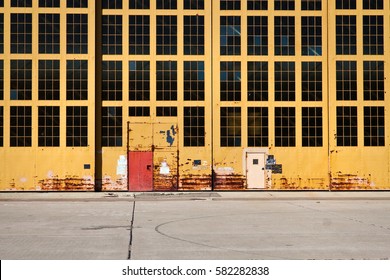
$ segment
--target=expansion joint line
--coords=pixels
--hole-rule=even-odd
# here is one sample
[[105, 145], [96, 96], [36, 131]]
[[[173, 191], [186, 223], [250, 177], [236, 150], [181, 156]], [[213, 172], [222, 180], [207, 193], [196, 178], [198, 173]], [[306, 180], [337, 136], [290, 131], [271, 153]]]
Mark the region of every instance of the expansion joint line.
[[133, 226], [135, 214], [135, 200], [133, 201], [132, 214], [130, 224], [130, 231], [129, 242], [128, 251], [128, 255], [127, 259], [131, 259], [132, 246], [133, 234]]

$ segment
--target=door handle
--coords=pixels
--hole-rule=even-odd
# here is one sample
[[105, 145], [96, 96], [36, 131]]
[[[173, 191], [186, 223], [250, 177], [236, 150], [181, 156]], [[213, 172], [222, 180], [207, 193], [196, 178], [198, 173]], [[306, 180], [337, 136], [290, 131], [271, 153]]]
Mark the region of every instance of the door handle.
[[151, 170], [151, 165], [147, 165], [147, 170]]

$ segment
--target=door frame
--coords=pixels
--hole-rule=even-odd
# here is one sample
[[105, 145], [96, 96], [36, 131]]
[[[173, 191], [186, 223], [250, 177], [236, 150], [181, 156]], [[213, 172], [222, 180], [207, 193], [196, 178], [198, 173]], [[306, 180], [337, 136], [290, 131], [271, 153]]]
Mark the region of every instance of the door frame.
[[[243, 174], [245, 175], [246, 183], [247, 189], [248, 187], [248, 171], [247, 154], [264, 154], [265, 160], [269, 154], [269, 149], [267, 148], [258, 148], [252, 147], [250, 148], [245, 148], [243, 151], [242, 158]], [[264, 188], [251, 188], [254, 190], [258, 189], [259, 190], [268, 189], [268, 185], [267, 181], [271, 180], [270, 176], [270, 172], [267, 171], [265, 165], [264, 166]]]

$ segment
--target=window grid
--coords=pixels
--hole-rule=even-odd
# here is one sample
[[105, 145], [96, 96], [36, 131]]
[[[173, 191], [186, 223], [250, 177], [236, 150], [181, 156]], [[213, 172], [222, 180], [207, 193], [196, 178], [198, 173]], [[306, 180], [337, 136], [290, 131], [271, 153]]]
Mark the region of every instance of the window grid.
[[88, 54], [88, 14], [67, 14], [67, 54]]
[[336, 54], [345, 55], [355, 55], [357, 51], [356, 22], [356, 16], [350, 16], [344, 15], [346, 16], [336, 16]]
[[241, 51], [241, 20], [240, 16], [220, 16], [220, 55], [240, 55]]
[[335, 1], [336, 3], [336, 9], [356, 9], [356, 0], [339, 0]]
[[0, 147], [3, 147], [4, 145], [4, 107], [2, 106], [0, 106]]
[[337, 146], [358, 146], [358, 141], [357, 112], [357, 107], [352, 106], [350, 107], [346, 106], [344, 107], [340, 106], [336, 107], [337, 121]]
[[4, 53], [4, 14], [0, 14], [0, 53]]
[[129, 64], [129, 100], [135, 100], [150, 101], [150, 61], [130, 61]]
[[363, 61], [364, 73], [364, 100], [384, 100], [385, 91], [385, 87], [384, 82], [385, 82], [384, 69], [384, 61]]
[[319, 15], [318, 17], [311, 16], [309, 17], [302, 17], [302, 24], [301, 28], [302, 34], [302, 55], [311, 56], [322, 56], [322, 19]]
[[220, 62], [220, 101], [241, 101], [241, 62], [232, 62]]
[[142, 55], [142, 54], [147, 55], [150, 53], [150, 17], [146, 15], [138, 15], [136, 16], [129, 16], [129, 43], [130, 45], [129, 50], [129, 54], [133, 54]]
[[60, 106], [38, 106], [38, 147], [60, 147]]
[[39, 81], [38, 83], [39, 87], [38, 96], [39, 100], [60, 100], [60, 60], [39, 60], [38, 64], [39, 66], [38, 75]]
[[248, 55], [268, 55], [268, 16], [248, 16], [248, 31], [247, 29], [248, 37], [248, 49], [247, 51]]
[[385, 146], [385, 107], [364, 107], [364, 146]]
[[39, 7], [49, 7], [53, 8], [60, 7], [60, 0], [39, 0]]
[[102, 15], [102, 54], [109, 54], [113, 55], [118, 54], [122, 54], [122, 15]]
[[157, 36], [156, 51], [158, 55], [177, 55], [177, 16], [157, 16]]
[[122, 100], [122, 61], [103, 61], [102, 64], [102, 100]]
[[88, 106], [66, 106], [66, 143], [67, 147], [75, 147], [88, 146]]
[[136, 107], [129, 107], [129, 117], [146, 117], [150, 116], [150, 107], [134, 106]]
[[184, 55], [204, 55], [204, 16], [195, 15], [197, 16], [184, 16]]
[[275, 101], [295, 101], [295, 62], [275, 62]]
[[203, 10], [204, 8], [204, 0], [184, 0], [184, 9], [195, 10]]
[[184, 100], [200, 101], [205, 99], [205, 70], [203, 61], [185, 61], [184, 64]]
[[357, 100], [357, 65], [356, 61], [336, 61], [336, 100]]
[[159, 117], [177, 117], [177, 107], [175, 106], [157, 106], [156, 109], [156, 116]]
[[323, 146], [323, 124], [322, 107], [302, 107], [302, 147], [319, 147]]
[[10, 147], [31, 147], [32, 143], [32, 115], [31, 106], [10, 106]]
[[269, 138], [269, 134], [268, 129], [269, 129], [268, 118], [268, 107], [248, 107], [248, 147], [268, 147]]
[[295, 147], [296, 143], [296, 129], [295, 108], [293, 107], [275, 107], [275, 147]]
[[274, 6], [275, 10], [295, 10], [295, 0], [274, 0]]
[[220, 110], [220, 143], [221, 147], [241, 147], [241, 107], [221, 107]]
[[275, 23], [274, 27], [275, 39], [275, 45], [274, 47], [275, 55], [295, 55], [295, 17], [291, 16], [275, 16], [274, 19]]
[[156, 3], [156, 8], [159, 9], [177, 9], [177, 0], [157, 0]]
[[248, 95], [247, 97], [248, 101], [268, 101], [268, 62], [248, 62], [248, 83], [247, 87]]
[[11, 14], [11, 53], [25, 53], [32, 54], [32, 14], [25, 14], [20, 13], [16, 14]]
[[383, 9], [383, 0], [365, 0], [367, 1], [363, 1], [363, 9]]
[[129, 9], [149, 9], [150, 7], [150, 0], [138, 0], [134, 1], [129, 1]]
[[184, 128], [184, 146], [197, 147], [205, 147], [205, 111], [204, 107], [184, 107], [184, 114], [183, 118]]
[[88, 0], [67, 0], [67, 7], [70, 8], [88, 8]]
[[122, 107], [102, 107], [102, 146], [107, 147], [118, 147], [122, 146]]
[[122, 0], [104, 0], [106, 1], [102, 1], [102, 9], [122, 9]]
[[11, 90], [10, 95], [11, 93], [10, 100], [32, 100], [32, 60], [11, 60]]
[[60, 53], [60, 14], [39, 14], [39, 53], [45, 53], [49, 54], [56, 53], [56, 54]]
[[302, 0], [301, 5], [301, 9], [304, 10], [322, 10], [322, 0]]
[[32, 7], [32, 0], [11, 0], [11, 7]]
[[268, 8], [268, 0], [248, 0], [247, 3], [247, 9], [250, 10], [267, 10]]
[[384, 55], [384, 21], [383, 16], [363, 16], [363, 55]]
[[240, 10], [241, 8], [241, 0], [220, 0], [220, 10]]
[[302, 101], [322, 101], [322, 62], [302, 62]]
[[88, 60], [67, 60], [67, 83], [66, 81], [67, 88], [67, 100], [88, 100]]
[[157, 61], [157, 76], [156, 81], [157, 85], [156, 94], [156, 99], [160, 101], [170, 101], [177, 100], [177, 61]]

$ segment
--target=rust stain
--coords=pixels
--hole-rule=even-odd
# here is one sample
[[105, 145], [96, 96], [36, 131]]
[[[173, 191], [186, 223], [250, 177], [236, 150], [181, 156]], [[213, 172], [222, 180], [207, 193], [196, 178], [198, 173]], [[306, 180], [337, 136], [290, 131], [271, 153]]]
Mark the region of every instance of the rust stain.
[[155, 172], [154, 176], [153, 181], [154, 179], [154, 191], [163, 191], [161, 192], [168, 191], [177, 191], [178, 189], [177, 178], [178, 180], [177, 175], [170, 175], [156, 174]]
[[337, 173], [337, 177], [332, 177], [331, 175], [331, 184], [330, 189], [333, 190], [360, 190], [371, 189], [375, 189], [374, 185], [370, 178], [359, 177], [358, 175], [354, 174], [345, 174]]
[[297, 177], [299, 178], [290, 178], [282, 177], [278, 179], [274, 179], [273, 182], [272, 189], [279, 190], [322, 190], [327, 189], [325, 178], [312, 178], [304, 179]]
[[179, 190], [182, 191], [190, 191], [194, 190], [198, 191], [207, 190], [211, 190], [211, 186], [212, 180], [211, 175], [188, 175], [188, 176], [180, 178], [180, 185]]
[[68, 176], [70, 177], [62, 178], [54, 177], [41, 180], [38, 181], [38, 185], [42, 191], [94, 191], [94, 183], [92, 179], [90, 178], [81, 178], [74, 176]]
[[246, 186], [245, 182], [246, 180], [244, 176], [243, 175], [233, 174], [215, 174], [214, 177], [214, 190], [219, 190], [217, 191], [226, 190], [246, 190]]
[[115, 180], [111, 180], [113, 179], [109, 176], [105, 176], [102, 180], [102, 191], [124, 191], [128, 189], [127, 184], [127, 178], [125, 177], [118, 178]]

